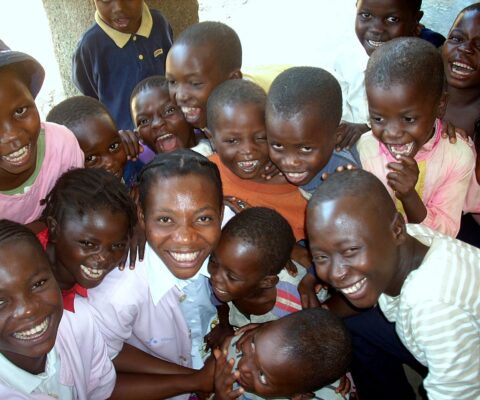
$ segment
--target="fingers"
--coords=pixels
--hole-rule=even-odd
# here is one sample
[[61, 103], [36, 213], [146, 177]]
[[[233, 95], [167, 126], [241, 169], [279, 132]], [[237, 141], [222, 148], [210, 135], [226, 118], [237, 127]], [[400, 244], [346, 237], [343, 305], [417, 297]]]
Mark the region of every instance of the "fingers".
[[298, 272], [298, 270], [296, 266], [293, 262], [292, 260], [288, 260], [286, 265], [285, 268], [289, 274], [290, 275], [293, 277], [297, 276]]
[[127, 159], [132, 160], [136, 160], [139, 154], [139, 153], [143, 152], [143, 146], [141, 146], [137, 137], [133, 131], [125, 130], [121, 130], [118, 132], [127, 155]]

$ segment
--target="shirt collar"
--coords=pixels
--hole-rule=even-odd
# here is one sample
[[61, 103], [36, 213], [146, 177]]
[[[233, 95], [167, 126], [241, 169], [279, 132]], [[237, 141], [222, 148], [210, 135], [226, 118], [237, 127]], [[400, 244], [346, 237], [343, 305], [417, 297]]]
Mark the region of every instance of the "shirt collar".
[[182, 290], [188, 283], [197, 279], [201, 275], [205, 276], [209, 279], [208, 266], [209, 257], [206, 258], [197, 274], [191, 278], [186, 280], [175, 277], [168, 268], [149, 245], [148, 242], [146, 245], [144, 261], [147, 274], [147, 279], [153, 301], [156, 306], [161, 299], [171, 288], [175, 287], [179, 290]]
[[32, 374], [18, 367], [9, 361], [9, 360], [0, 353], [0, 365], [1, 377], [4, 382], [21, 393], [30, 394], [45, 381], [51, 378], [56, 374], [58, 359], [58, 355], [55, 346], [48, 354], [44, 372], [37, 375]]
[[[95, 13], [95, 21], [100, 27], [115, 43], [119, 48], [123, 48], [125, 46], [132, 36], [132, 34], [128, 33], [124, 33], [112, 28], [103, 21], [99, 14], [97, 10]], [[153, 26], [153, 22], [151, 14], [148, 7], [144, 2], [143, 7], [141, 25], [135, 34], [148, 38], [150, 35]]]

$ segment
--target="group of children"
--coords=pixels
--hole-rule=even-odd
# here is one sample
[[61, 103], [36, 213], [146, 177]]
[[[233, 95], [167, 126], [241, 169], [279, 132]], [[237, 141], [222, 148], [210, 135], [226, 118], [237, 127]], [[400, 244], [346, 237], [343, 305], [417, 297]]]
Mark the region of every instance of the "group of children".
[[82, 93], [55, 105], [42, 123], [34, 102], [44, 78], [44, 69], [31, 57], [0, 44], [0, 327], [0, 397], [13, 399], [198, 398], [232, 398], [411, 399], [416, 398], [403, 372], [406, 363], [424, 376], [423, 386], [430, 399], [475, 399], [480, 397], [480, 263], [480, 249], [455, 239], [457, 235], [478, 246], [478, 226], [475, 219], [480, 215], [479, 128], [480, 2], [461, 10], [441, 50], [421, 37], [421, 0], [357, 0], [356, 27], [361, 55], [350, 64], [338, 60], [331, 72], [317, 66], [274, 67], [269, 76], [242, 75], [242, 47], [236, 32], [223, 23], [207, 21], [190, 26], [174, 40], [167, 19], [140, 0], [96, 2], [95, 24], [83, 35], [73, 57], [73, 80]]

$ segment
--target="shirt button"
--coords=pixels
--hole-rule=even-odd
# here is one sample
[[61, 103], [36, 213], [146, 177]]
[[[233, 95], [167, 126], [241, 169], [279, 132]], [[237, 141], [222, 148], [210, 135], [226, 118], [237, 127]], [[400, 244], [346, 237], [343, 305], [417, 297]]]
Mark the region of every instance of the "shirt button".
[[180, 294], [179, 301], [182, 302], [187, 298], [187, 295], [186, 294], [182, 294], [181, 296]]
[[134, 35], [132, 38], [133, 41], [136, 41], [137, 39], [138, 38]]
[[141, 60], [143, 60], [144, 56], [141, 54], [137, 57]]

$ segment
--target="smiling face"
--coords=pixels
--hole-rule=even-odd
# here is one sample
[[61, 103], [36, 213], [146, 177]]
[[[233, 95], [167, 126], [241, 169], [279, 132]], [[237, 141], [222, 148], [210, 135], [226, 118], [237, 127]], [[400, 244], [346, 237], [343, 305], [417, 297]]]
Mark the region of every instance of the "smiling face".
[[128, 242], [128, 234], [129, 222], [126, 214], [119, 212], [113, 213], [106, 209], [90, 210], [83, 215], [73, 212], [68, 212], [62, 223], [58, 224], [49, 220], [50, 242], [54, 243], [55, 253], [55, 275], [62, 289], [69, 289], [76, 283], [88, 289], [98, 286], [109, 272], [119, 264], [125, 253]]
[[219, 203], [218, 190], [207, 177], [196, 174], [160, 178], [152, 182], [145, 200], [145, 209], [139, 211], [139, 220], [144, 227], [148, 243], [169, 269], [171, 273], [180, 279], [188, 279], [194, 276], [215, 247], [220, 237], [223, 206]]
[[157, 153], [164, 153], [173, 151], [182, 148], [190, 148], [195, 146], [195, 139], [193, 129], [187, 122], [178, 106], [171, 99], [169, 95], [168, 89], [160, 87], [151, 87], [140, 91], [132, 100], [131, 108], [134, 121], [140, 135], [145, 144]]
[[223, 302], [228, 302], [255, 296], [264, 288], [262, 280], [266, 277], [263, 268], [261, 256], [253, 246], [245, 242], [239, 238], [223, 235], [219, 243], [209, 261], [208, 270], [211, 276], [210, 279], [214, 293], [219, 300]]
[[13, 363], [23, 369], [28, 370], [36, 361], [44, 359], [55, 343], [57, 331], [63, 312], [61, 295], [56, 281], [52, 274], [50, 265], [46, 256], [39, 246], [35, 246], [26, 240], [17, 241], [12, 240], [0, 244], [0, 352]]
[[360, 42], [369, 56], [373, 53], [373, 51], [384, 43], [394, 38], [404, 36], [415, 36], [415, 31], [420, 20], [423, 14], [422, 12], [413, 12], [409, 1], [401, 0], [357, 0], [357, 14], [355, 22], [355, 31]]
[[395, 84], [387, 89], [377, 86], [367, 87], [367, 94], [372, 132], [378, 140], [385, 144], [392, 156], [396, 157], [400, 155], [414, 157], [421, 148], [432, 136], [436, 118], [441, 116], [445, 100], [444, 96], [439, 102], [423, 90], [419, 90], [412, 84]]
[[166, 65], [166, 75], [169, 85], [170, 95], [181, 109], [188, 123], [197, 128], [202, 129], [206, 127], [206, 108], [208, 97], [215, 87], [226, 80], [230, 78], [229, 74], [221, 69], [217, 60], [218, 55], [214, 53], [212, 47], [208, 45], [198, 46], [193, 47], [183, 43], [176, 43], [170, 50], [167, 56]]
[[261, 175], [264, 168], [269, 161], [267, 140], [265, 129], [265, 124], [264, 107], [254, 104], [238, 104], [234, 106], [226, 105], [218, 114], [218, 119], [215, 124], [215, 130], [212, 134], [212, 142], [221, 160], [234, 174], [243, 179], [253, 179], [265, 182]]
[[110, 116], [105, 114], [90, 117], [74, 128], [75, 133], [81, 148], [85, 155], [85, 168], [101, 168], [108, 171], [120, 179], [123, 175], [123, 169], [127, 161], [127, 157], [120, 137], [113, 121]]
[[361, 308], [373, 307], [382, 293], [393, 295], [392, 288], [401, 287], [398, 276], [400, 272], [399, 263], [399, 247], [405, 238], [402, 221], [398, 214], [392, 222], [385, 221], [382, 213], [374, 214], [372, 205], [363, 205], [356, 199], [347, 196], [336, 200], [324, 201], [307, 210], [307, 228], [311, 252], [318, 277], [338, 290], [355, 306]]
[[263, 325], [259, 328], [242, 344], [241, 349], [242, 356], [236, 369], [240, 372], [240, 376], [237, 381], [245, 390], [266, 398], [273, 397], [289, 397], [299, 392], [299, 387], [302, 387], [303, 379], [303, 375], [300, 367], [295, 365], [294, 361], [281, 350], [285, 345], [286, 338], [284, 336], [282, 328], [278, 321], [274, 321]]
[[475, 87], [480, 88], [480, 12], [477, 10], [470, 10], [459, 15], [455, 21], [450, 31], [447, 39], [442, 48], [442, 55], [446, 77], [449, 85], [461, 89]]
[[314, 112], [308, 112], [304, 111], [291, 118], [282, 117], [273, 113], [267, 113], [266, 120], [268, 145], [270, 158], [285, 176], [290, 183], [299, 186], [307, 184], [321, 171], [328, 162], [333, 153], [335, 145], [335, 129], [321, 122]]
[[143, 5], [143, 0], [95, 0], [95, 6], [102, 20], [108, 25], [114, 29], [124, 33], [136, 33], [141, 24]]
[[9, 190], [19, 186], [27, 180], [35, 170], [37, 151], [37, 141], [40, 130], [40, 118], [33, 98], [28, 88], [13, 70], [2, 68], [0, 72], [0, 189]]

